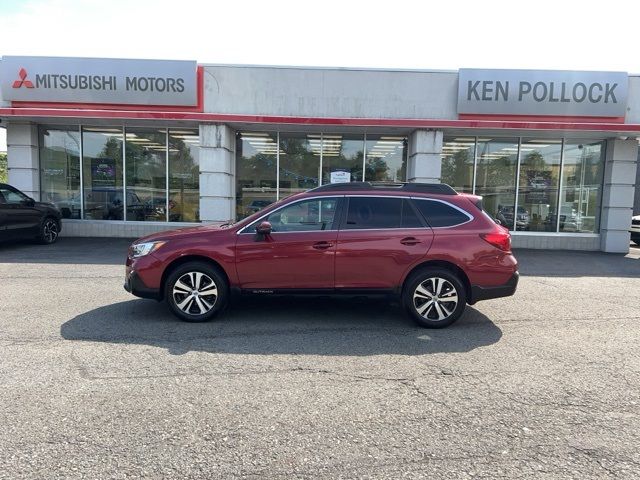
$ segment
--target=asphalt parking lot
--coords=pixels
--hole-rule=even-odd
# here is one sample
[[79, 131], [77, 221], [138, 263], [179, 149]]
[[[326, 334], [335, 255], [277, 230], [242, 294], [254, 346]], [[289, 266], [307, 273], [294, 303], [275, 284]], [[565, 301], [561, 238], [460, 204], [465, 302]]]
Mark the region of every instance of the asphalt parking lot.
[[477, 304], [453, 327], [436, 331], [417, 328], [397, 305], [386, 300], [361, 298], [257, 298], [236, 303], [216, 323], [183, 324], [170, 315], [163, 304], [130, 296], [122, 288], [126, 240], [62, 238], [56, 246], [0, 244], [0, 478], [376, 478], [577, 478], [640, 478], [640, 248], [625, 256], [595, 253], [519, 251], [522, 279], [516, 296]]

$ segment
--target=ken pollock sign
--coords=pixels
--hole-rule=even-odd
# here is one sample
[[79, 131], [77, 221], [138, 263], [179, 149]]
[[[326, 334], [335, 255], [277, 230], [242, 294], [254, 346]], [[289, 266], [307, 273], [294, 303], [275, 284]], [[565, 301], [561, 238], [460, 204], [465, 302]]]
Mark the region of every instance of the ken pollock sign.
[[0, 65], [0, 89], [2, 100], [39, 102], [130, 104], [180, 106], [193, 106], [197, 104], [197, 65], [195, 61], [178, 61], [82, 58], [30, 57], [3, 56]]
[[522, 115], [624, 117], [626, 112], [628, 85], [627, 73], [617, 72], [559, 71], [468, 69], [460, 69], [459, 74], [458, 101], [458, 114], [497, 114]]

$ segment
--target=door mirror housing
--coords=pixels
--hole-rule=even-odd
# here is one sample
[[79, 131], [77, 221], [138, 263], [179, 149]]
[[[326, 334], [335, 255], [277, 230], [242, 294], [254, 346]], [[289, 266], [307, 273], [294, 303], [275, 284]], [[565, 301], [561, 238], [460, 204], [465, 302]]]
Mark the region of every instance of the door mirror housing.
[[26, 199], [21, 202], [26, 206], [31, 207], [32, 207], [35, 205], [35, 201], [33, 198], [29, 197], [26, 198]]
[[266, 221], [262, 221], [256, 228], [256, 232], [261, 235], [268, 235], [272, 233], [272, 226], [270, 222]]

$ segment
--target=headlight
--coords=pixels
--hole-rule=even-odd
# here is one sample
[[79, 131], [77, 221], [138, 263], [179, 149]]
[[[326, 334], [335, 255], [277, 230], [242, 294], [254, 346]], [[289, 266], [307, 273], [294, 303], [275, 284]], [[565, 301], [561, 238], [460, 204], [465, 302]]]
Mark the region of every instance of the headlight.
[[136, 258], [148, 255], [167, 242], [161, 241], [155, 242], [148, 242], [131, 245], [131, 257]]

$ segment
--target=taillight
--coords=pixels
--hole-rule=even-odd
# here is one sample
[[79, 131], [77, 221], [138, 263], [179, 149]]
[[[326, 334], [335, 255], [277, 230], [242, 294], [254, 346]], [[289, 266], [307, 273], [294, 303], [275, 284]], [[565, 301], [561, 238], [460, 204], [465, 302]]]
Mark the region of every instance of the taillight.
[[492, 232], [480, 234], [480, 237], [488, 243], [505, 252], [511, 252], [511, 236], [508, 230], [502, 226], [496, 225], [496, 228]]

